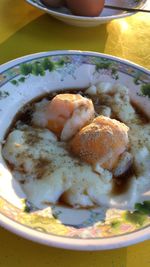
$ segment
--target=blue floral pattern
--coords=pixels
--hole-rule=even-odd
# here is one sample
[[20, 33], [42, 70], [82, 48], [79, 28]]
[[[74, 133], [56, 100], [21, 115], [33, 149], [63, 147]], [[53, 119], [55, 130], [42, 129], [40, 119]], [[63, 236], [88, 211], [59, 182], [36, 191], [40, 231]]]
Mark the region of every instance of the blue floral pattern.
[[[65, 225], [61, 221], [62, 210], [53, 206], [53, 215], [48, 208], [42, 211], [30, 212], [26, 208], [26, 212], [17, 208], [2, 198], [0, 198], [0, 213], [17, 222], [33, 229], [51, 234], [67, 237], [82, 238], [95, 238], [115, 236], [129, 233], [150, 226], [150, 202], [148, 201], [142, 204], [136, 204], [134, 212], [111, 209], [101, 209], [101, 212], [94, 210], [89, 210], [88, 217], [83, 220], [81, 224], [74, 226], [70, 224]], [[83, 65], [92, 66], [92, 75], [96, 77], [103, 75], [107, 75], [115, 81], [119, 79], [120, 75], [124, 74], [131, 78], [134, 85], [141, 88], [140, 94], [146, 98], [149, 97], [150, 87], [150, 74], [143, 69], [136, 66], [108, 56], [102, 55], [81, 54], [79, 53], [62, 54], [56, 55], [39, 56], [37, 59], [25, 60], [23, 62], [3, 71], [0, 75], [0, 102], [8, 98], [10, 93], [2, 89], [5, 84], [11, 84], [12, 93], [21, 85], [26, 83], [31, 77], [43, 77], [48, 73], [55, 73], [60, 75], [62, 84], [66, 77], [72, 77], [73, 80], [76, 80], [76, 71]]]

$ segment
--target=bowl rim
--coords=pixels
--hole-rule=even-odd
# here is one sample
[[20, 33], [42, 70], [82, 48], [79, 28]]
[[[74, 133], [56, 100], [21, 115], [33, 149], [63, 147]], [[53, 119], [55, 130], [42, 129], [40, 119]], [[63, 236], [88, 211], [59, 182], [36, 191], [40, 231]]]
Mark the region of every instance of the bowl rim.
[[[20, 224], [12, 220], [1, 213], [0, 214], [0, 225], [6, 229], [22, 237], [35, 242], [42, 244], [59, 248], [74, 250], [93, 251], [100, 250], [104, 250], [115, 249], [135, 244], [150, 239], [150, 225], [144, 228], [128, 234], [117, 236], [97, 239], [87, 238], [89, 239], [84, 239], [64, 237], [45, 233], [40, 232], [30, 228], [22, 224]], [[0, 73], [5, 71], [9, 68], [11, 68], [27, 60], [35, 59], [41, 57], [48, 56], [66, 55], [96, 56], [111, 59], [121, 63], [126, 64], [139, 69], [150, 75], [150, 70], [147, 69], [139, 65], [125, 59], [110, 55], [96, 52], [75, 50], [56, 50], [52, 51], [42, 52], [31, 54], [17, 58], [5, 63], [0, 66]]]
[[[130, 16], [137, 13], [138, 12], [127, 12], [125, 11], [120, 14], [116, 15], [113, 15], [101, 17], [102, 16], [90, 17], [78, 16], [70, 14], [66, 14], [64, 13], [58, 12], [50, 8], [48, 8], [45, 6], [40, 5], [36, 2], [34, 2], [31, 0], [26, 0], [27, 3], [33, 6], [38, 8], [43, 11], [55, 16], [68, 19], [71, 19], [75, 21], [84, 21], [82, 22], [89, 21], [104, 21], [108, 20], [107, 21], [115, 19], [117, 19], [125, 17]], [[142, 5], [143, 9], [145, 7], [148, 1], [149, 0], [145, 0], [145, 1]]]

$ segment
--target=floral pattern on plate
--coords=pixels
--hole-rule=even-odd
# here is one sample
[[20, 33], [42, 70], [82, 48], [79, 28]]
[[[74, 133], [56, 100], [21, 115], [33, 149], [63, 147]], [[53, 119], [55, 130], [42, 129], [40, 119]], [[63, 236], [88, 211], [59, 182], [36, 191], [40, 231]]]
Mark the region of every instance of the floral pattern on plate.
[[[111, 209], [106, 210], [105, 220], [101, 220], [95, 223], [95, 219], [101, 214], [95, 212], [91, 210], [89, 218], [80, 225], [76, 227], [65, 225], [57, 218], [57, 216], [51, 213], [51, 208], [48, 208], [41, 211], [31, 212], [25, 212], [22, 210], [18, 209], [0, 197], [0, 212], [12, 220], [31, 228], [42, 232], [62, 236], [76, 238], [99, 238], [110, 237], [124, 234], [132, 232], [140, 229], [147, 226], [150, 226], [150, 213], [150, 201], [142, 205], [143, 209], [140, 209], [133, 212]], [[89, 223], [90, 221], [91, 226], [85, 226], [89, 224]], [[145, 206], [148, 208], [144, 211]]]
[[[7, 104], [7, 99], [12, 97], [15, 94], [19, 96], [25, 92], [25, 96], [28, 97], [28, 83], [31, 84], [31, 81], [41, 83], [46, 79], [48, 79], [50, 74], [54, 75], [55, 78], [63, 88], [63, 83], [70, 79], [72, 83], [77, 83], [79, 73], [78, 72], [84, 65], [84, 68], [82, 80], [87, 74], [88, 80], [87, 84], [89, 85], [98, 80], [100, 76], [106, 79], [109, 77], [112, 81], [130, 80], [130, 82], [135, 89], [135, 93], [140, 99], [144, 99], [149, 103], [150, 93], [150, 76], [148, 72], [141, 68], [128, 62], [123, 62], [119, 59], [104, 55], [97, 55], [89, 53], [82, 54], [73, 52], [67, 53], [56, 53], [44, 55], [42, 54], [29, 59], [24, 59], [3, 71], [0, 75], [0, 83], [1, 87], [0, 94], [0, 114], [6, 114], [2, 104], [4, 101], [4, 108]], [[81, 211], [81, 217], [75, 224], [70, 222], [65, 221], [66, 215], [72, 213], [74, 219], [78, 211], [71, 209], [58, 206], [53, 206], [41, 211], [30, 211], [29, 207], [22, 204], [22, 208], [17, 207], [7, 199], [8, 196], [4, 196], [0, 198], [0, 213], [18, 223], [45, 233], [66, 237], [75, 238], [100, 238], [116, 236], [127, 234], [144, 228], [150, 226], [150, 201], [146, 201], [142, 204], [140, 203], [136, 204], [134, 212], [114, 209], [101, 208], [97, 209], [92, 209]], [[122, 78], [125, 77], [129, 79]]]

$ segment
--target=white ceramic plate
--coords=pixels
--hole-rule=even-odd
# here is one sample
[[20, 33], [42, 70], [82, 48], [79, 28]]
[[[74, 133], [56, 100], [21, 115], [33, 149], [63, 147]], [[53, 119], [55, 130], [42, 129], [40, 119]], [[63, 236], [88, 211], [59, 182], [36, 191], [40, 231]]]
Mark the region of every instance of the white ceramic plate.
[[[88, 27], [96, 26], [97, 25], [111, 21], [111, 20], [121, 18], [135, 14], [136, 13], [127, 12], [119, 10], [110, 9], [104, 8], [104, 9], [100, 15], [101, 16], [95, 17], [85, 17], [72, 15], [70, 11], [66, 8], [65, 7], [59, 8], [48, 8], [39, 0], [26, 0], [28, 3], [34, 6], [39, 9], [44, 11], [57, 19], [62, 21], [68, 24], [77, 26]], [[111, 5], [113, 5], [125, 7], [139, 7], [143, 8], [146, 6], [147, 0], [138, 0], [140, 1], [134, 0], [126, 0], [128, 1], [122, 0], [106, 0], [106, 4]]]
[[[44, 210], [29, 213], [24, 211], [23, 206], [22, 199], [27, 197], [22, 191], [19, 184], [15, 182], [0, 152], [0, 224], [11, 231], [17, 234], [34, 241], [53, 246], [70, 249], [83, 250], [97, 250], [117, 248], [133, 244], [150, 238], [150, 202], [146, 203], [149, 205], [144, 215], [139, 209], [132, 213], [129, 211], [102, 207], [93, 209], [76, 209], [54, 205]], [[140, 103], [145, 109], [148, 114], [150, 114], [150, 92], [142, 89], [146, 84], [150, 84], [150, 72], [139, 66], [124, 60], [103, 54], [89, 52], [71, 51], [55, 51], [51, 52], [40, 53], [23, 57], [12, 61], [1, 66], [0, 71], [0, 137], [1, 149], [4, 136], [13, 118], [23, 105], [32, 99], [45, 93], [66, 88], [84, 88], [99, 81], [121, 82], [130, 88], [130, 97]]]

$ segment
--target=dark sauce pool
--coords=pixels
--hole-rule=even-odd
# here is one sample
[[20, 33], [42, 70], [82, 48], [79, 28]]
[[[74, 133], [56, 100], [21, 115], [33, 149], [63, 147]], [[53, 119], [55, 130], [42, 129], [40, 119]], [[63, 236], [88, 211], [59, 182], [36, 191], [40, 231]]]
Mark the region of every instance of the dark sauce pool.
[[[16, 128], [17, 128], [18, 123], [22, 124], [26, 124], [32, 126], [31, 119], [32, 121], [32, 115], [35, 109], [35, 104], [39, 102], [43, 99], [49, 100], [49, 101], [58, 94], [66, 93], [81, 94], [81, 95], [90, 99], [93, 101], [94, 107], [97, 113], [101, 109], [100, 104], [101, 106], [100, 101], [97, 97], [85, 94], [86, 88], [81, 90], [74, 89], [59, 91], [45, 94], [38, 97], [29, 102], [24, 106], [22, 108], [16, 115], [7, 131], [5, 137], [5, 141], [7, 138], [9, 133]], [[132, 178], [135, 174], [134, 166], [132, 165], [126, 172], [121, 175], [117, 177], [113, 176], [113, 185], [112, 194], [115, 195], [120, 195], [126, 192], [130, 186], [130, 183]], [[133, 104], [133, 106], [139, 116], [140, 120], [144, 123], [148, 123], [150, 121], [140, 108]], [[59, 204], [65, 205], [64, 204], [63, 197], [62, 197]], [[13, 166], [10, 164], [8, 164], [10, 170], [13, 170]], [[112, 118], [114, 119], [118, 119], [116, 118], [113, 113]], [[69, 156], [73, 157], [75, 156], [71, 155]], [[101, 104], [104, 105], [105, 103]]]
[[114, 175], [113, 179], [113, 183], [112, 194], [115, 195], [120, 195], [127, 191], [129, 189], [131, 180], [132, 178], [135, 174], [134, 166], [132, 164], [129, 169], [127, 171], [120, 175], [116, 177]]

